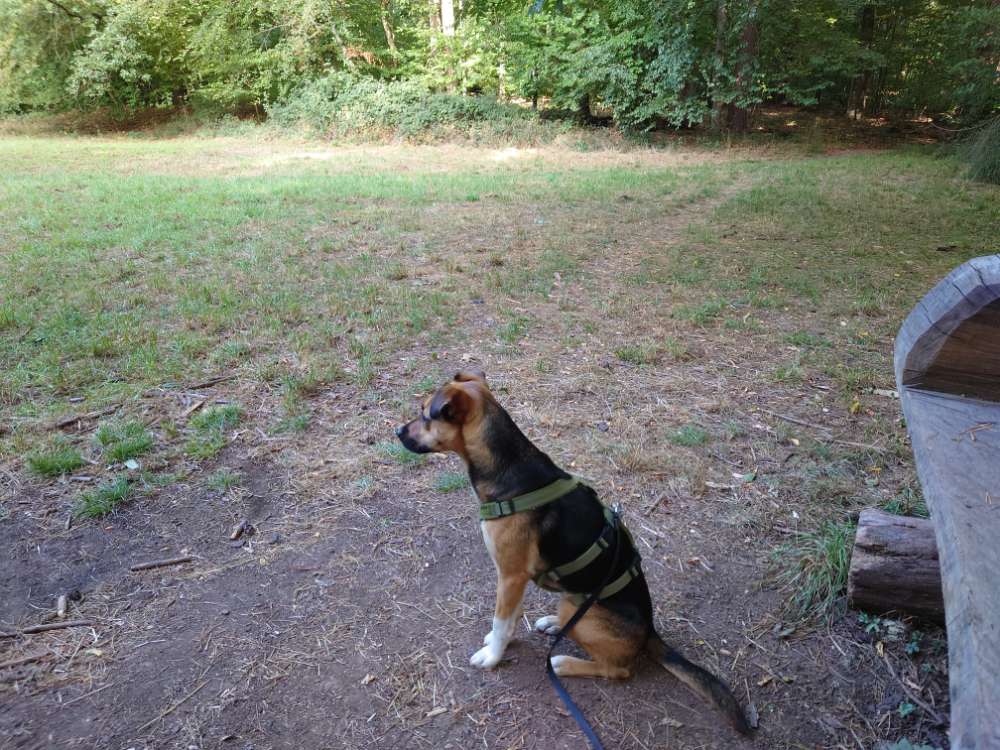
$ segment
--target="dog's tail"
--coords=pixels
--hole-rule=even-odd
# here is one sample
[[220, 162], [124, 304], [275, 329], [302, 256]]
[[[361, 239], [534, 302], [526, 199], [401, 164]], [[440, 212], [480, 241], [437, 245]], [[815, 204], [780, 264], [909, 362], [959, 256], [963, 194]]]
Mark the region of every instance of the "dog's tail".
[[657, 633], [653, 632], [647, 643], [646, 649], [647, 653], [673, 675], [718, 708], [741, 734], [748, 735], [753, 733], [742, 708], [728, 686], [718, 678], [700, 666], [693, 664], [663, 641]]

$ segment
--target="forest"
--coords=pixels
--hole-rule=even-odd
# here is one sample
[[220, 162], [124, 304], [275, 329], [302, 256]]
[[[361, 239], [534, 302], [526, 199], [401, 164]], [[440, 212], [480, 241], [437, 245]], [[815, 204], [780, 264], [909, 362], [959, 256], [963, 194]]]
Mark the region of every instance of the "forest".
[[612, 123], [623, 132], [637, 134], [656, 129], [701, 127], [746, 132], [758, 104], [774, 103], [817, 108], [855, 118], [921, 118], [943, 128], [962, 129], [990, 119], [1000, 109], [1000, 1], [981, 0], [463, 0], [0, 0], [0, 114], [102, 109], [116, 113], [175, 108], [308, 122], [330, 131], [389, 125], [408, 131], [432, 121], [517, 120], [539, 109], [547, 119]]

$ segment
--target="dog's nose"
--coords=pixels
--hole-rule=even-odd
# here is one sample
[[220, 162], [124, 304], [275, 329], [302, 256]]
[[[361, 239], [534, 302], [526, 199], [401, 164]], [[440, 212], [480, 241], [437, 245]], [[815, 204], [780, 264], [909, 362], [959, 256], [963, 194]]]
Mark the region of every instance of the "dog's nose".
[[400, 425], [395, 429], [395, 433], [398, 437], [402, 437], [405, 429], [405, 425]]

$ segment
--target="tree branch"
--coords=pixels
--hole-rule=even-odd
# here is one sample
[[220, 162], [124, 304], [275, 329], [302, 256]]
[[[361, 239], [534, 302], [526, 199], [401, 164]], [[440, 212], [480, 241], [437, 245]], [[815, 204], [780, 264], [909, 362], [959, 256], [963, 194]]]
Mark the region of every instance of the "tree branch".
[[84, 16], [71, 10], [56, 0], [46, 0], [49, 4], [63, 11], [67, 15], [80, 20], [86, 20]]
[[[85, 16], [67, 7], [57, 0], [45, 0], [51, 5], [57, 8], [70, 17], [83, 21], [87, 20]], [[104, 15], [92, 10], [88, 12], [92, 17], [100, 21], [104, 20]]]

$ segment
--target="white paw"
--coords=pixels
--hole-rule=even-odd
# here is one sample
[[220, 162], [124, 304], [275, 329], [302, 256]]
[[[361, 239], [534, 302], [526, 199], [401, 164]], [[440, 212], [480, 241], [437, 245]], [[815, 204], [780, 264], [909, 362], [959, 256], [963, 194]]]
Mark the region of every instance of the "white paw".
[[534, 624], [535, 631], [548, 635], [554, 635], [558, 633], [560, 629], [558, 616], [554, 615], [540, 617]]
[[551, 657], [551, 661], [555, 674], [561, 676], [563, 675], [563, 664], [571, 658], [571, 656], [559, 654]]
[[492, 642], [493, 638], [493, 631], [491, 630], [484, 636], [483, 643], [484, 645], [488, 645]]
[[502, 656], [502, 652], [493, 648], [491, 645], [487, 645], [471, 656], [470, 665], [483, 669], [493, 669], [501, 660]]

